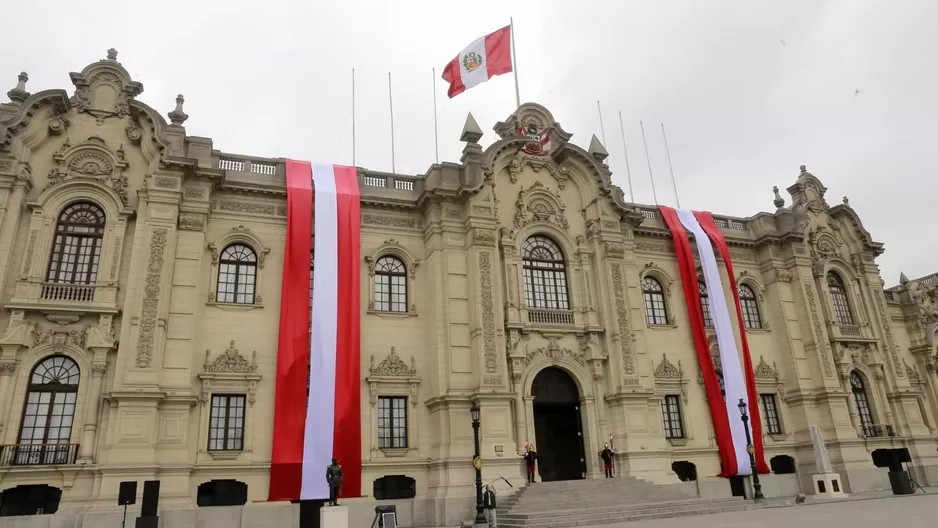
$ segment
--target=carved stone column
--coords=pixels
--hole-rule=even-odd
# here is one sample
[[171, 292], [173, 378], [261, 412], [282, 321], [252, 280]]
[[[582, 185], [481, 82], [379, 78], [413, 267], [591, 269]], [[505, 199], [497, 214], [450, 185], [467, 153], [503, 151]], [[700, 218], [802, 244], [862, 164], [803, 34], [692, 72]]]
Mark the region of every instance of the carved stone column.
[[105, 362], [94, 362], [91, 368], [92, 372], [91, 383], [86, 399], [84, 421], [79, 452], [78, 462], [93, 462], [95, 443], [103, 380], [109, 365]]
[[888, 425], [895, 426], [894, 416], [891, 403], [887, 397], [886, 388], [886, 377], [884, 365], [878, 365], [874, 375], [876, 379], [874, 383], [878, 398], [881, 403], [882, 416], [880, 417], [884, 425]]
[[[12, 400], [12, 395], [9, 394], [12, 376], [16, 369], [17, 363], [14, 361], [0, 361], [0, 401], [9, 402]], [[3, 405], [3, 411], [0, 411], [0, 441], [2, 441], [9, 405]]]
[[855, 397], [851, 389], [850, 391], [848, 386], [848, 396], [847, 398], [848, 402], [849, 414], [852, 425], [858, 436], [860, 436], [862, 429], [859, 418], [858, 407]]
[[523, 449], [527, 434], [526, 429], [526, 417], [525, 404], [523, 396], [523, 385], [520, 373], [513, 373], [512, 376], [515, 392], [514, 405], [514, 416], [516, 432], [516, 446], [519, 454], [523, 454]]
[[534, 396], [523, 395], [525, 423], [525, 434], [524, 441], [532, 444], [537, 447], [534, 424], [533, 407]]
[[[21, 166], [17, 175], [9, 182], [10, 188], [5, 200], [0, 200], [0, 233], [0, 273], [0, 291], [5, 291], [5, 280], [13, 274], [8, 272], [12, 259], [21, 254], [12, 250], [21, 214], [25, 195], [31, 189], [32, 185], [30, 180], [31, 174], [28, 166]], [[11, 177], [0, 174], [0, 186], [6, 187], [4, 180], [10, 181]]]

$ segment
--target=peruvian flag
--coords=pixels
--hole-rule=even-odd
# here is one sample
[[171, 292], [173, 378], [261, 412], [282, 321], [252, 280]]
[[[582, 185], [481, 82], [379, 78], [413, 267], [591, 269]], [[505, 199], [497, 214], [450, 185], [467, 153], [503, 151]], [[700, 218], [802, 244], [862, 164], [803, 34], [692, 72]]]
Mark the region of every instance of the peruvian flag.
[[511, 26], [507, 26], [474, 41], [465, 48], [444, 67], [442, 78], [449, 83], [448, 96], [452, 98], [468, 89], [488, 80], [492, 77], [512, 72], [511, 41]]
[[[341, 497], [361, 496], [360, 321], [360, 195], [356, 168], [286, 160], [287, 224], [284, 259], [269, 495], [269, 500], [326, 499], [330, 495], [324, 473], [334, 456], [345, 470]], [[311, 257], [311, 241], [314, 237], [316, 245]]]
[[[750, 351], [743, 321], [737, 285], [728, 246], [722, 234], [716, 226], [710, 213], [659, 206], [661, 214], [672, 234], [679, 264], [685, 299], [689, 314], [695, 347], [703, 375], [706, 392], [723, 467], [722, 476], [750, 475], [752, 471], [746, 438], [746, 426], [752, 439], [757, 472], [769, 474], [770, 470], [765, 461], [757, 393]], [[725, 399], [721, 392], [718, 377], [710, 353], [702, 312], [695, 261], [688, 234], [693, 235], [709, 296], [710, 310], [719, 347], [725, 390]], [[736, 346], [735, 331], [730, 316], [723, 280], [714, 252], [714, 245], [722, 257], [735, 309], [742, 347], [742, 363]], [[749, 418], [748, 426], [743, 424], [738, 407], [739, 400], [747, 403]]]

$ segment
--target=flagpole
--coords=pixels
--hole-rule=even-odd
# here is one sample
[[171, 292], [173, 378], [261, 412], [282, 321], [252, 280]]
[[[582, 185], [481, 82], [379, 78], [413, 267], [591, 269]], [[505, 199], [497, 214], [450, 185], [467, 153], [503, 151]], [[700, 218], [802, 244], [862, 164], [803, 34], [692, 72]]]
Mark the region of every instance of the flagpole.
[[392, 173], [396, 173], [395, 156], [394, 127], [393, 98], [392, 94], [391, 75], [390, 71], [388, 75], [389, 98], [390, 120], [391, 130], [390, 128], [391, 136], [391, 149]]
[[605, 131], [603, 121], [601, 109], [600, 102], [601, 101], [597, 100], [597, 106], [601, 131], [603, 142], [604, 147], [607, 147]]
[[511, 53], [512, 65], [512, 69], [514, 76], [514, 80], [516, 100], [516, 108], [520, 107], [520, 93], [518, 76], [516, 55], [515, 42], [515, 32], [513, 24], [513, 16], [510, 20]]
[[627, 174], [630, 196], [630, 202], [634, 203], [634, 195], [631, 176], [628, 156], [625, 137], [624, 132], [624, 128], [622, 118], [622, 113], [620, 110], [618, 113], [620, 126], [620, 130], [622, 137], [622, 142], [624, 151]]
[[356, 127], [355, 104], [355, 70], [356, 69], [352, 68], [352, 166], [356, 166]]
[[649, 154], [648, 155], [647, 140], [645, 134], [643, 123], [641, 120], [640, 124], [642, 132], [644, 147], [649, 173], [653, 195], [654, 201], [657, 207], [658, 203], [655, 186]]
[[439, 164], [439, 155], [438, 132], [438, 124], [437, 105], [435, 85], [436, 79], [435, 68], [434, 66], [432, 76], [433, 98], [434, 124], [435, 155], [436, 164]]
[[662, 132], [666, 149], [667, 157], [669, 165], [670, 176], [672, 185], [676, 199], [677, 207], [680, 208], [680, 202], [672, 165], [671, 158], [666, 135], [665, 128], [663, 123], [661, 123]]

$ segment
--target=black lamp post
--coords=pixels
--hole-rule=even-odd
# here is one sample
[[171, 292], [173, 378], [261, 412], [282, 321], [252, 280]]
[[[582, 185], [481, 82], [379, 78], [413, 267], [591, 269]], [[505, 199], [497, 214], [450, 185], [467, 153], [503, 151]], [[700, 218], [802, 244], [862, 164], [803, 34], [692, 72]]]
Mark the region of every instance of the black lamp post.
[[746, 436], [747, 446], [747, 451], [749, 456], [752, 474], [752, 481], [754, 493], [753, 500], [759, 500], [764, 498], [759, 480], [754, 453], [754, 448], [748, 424], [749, 420], [749, 416], [747, 412], [747, 403], [740, 397], [738, 405]]
[[487, 522], [484, 512], [481, 471], [482, 465], [482, 460], [480, 452], [480, 440], [479, 436], [481, 408], [478, 401], [474, 401], [470, 409], [471, 416], [474, 435], [474, 451], [473, 466], [475, 470], [476, 504], [476, 513], [475, 525], [485, 525]]

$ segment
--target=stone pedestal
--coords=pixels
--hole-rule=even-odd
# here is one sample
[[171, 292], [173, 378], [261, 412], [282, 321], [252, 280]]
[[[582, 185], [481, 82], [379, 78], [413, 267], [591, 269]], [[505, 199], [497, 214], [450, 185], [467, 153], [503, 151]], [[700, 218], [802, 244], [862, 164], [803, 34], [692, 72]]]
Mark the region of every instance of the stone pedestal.
[[843, 491], [843, 483], [838, 473], [820, 473], [812, 476], [812, 481], [816, 498], [845, 498], [847, 495]]
[[349, 514], [347, 506], [326, 506], [324, 505], [320, 511], [320, 526], [323, 528], [349, 528]]

